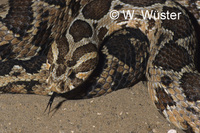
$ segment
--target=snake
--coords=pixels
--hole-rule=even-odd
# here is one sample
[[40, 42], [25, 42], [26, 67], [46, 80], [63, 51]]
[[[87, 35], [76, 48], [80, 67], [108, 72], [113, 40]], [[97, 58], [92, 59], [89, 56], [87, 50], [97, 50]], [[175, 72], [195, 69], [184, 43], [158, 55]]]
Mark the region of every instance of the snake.
[[200, 75], [196, 61], [198, 57], [197, 47], [199, 46], [200, 32], [200, 1], [198, 0], [134, 0], [9, 0], [0, 6], [0, 93], [14, 93], [45, 95], [53, 96], [50, 101], [54, 98], [55, 94], [65, 97], [67, 99], [77, 99], [92, 98], [104, 95], [120, 89], [133, 86], [144, 78], [146, 79], [148, 91], [153, 102], [163, 116], [177, 127], [186, 132], [200, 133]]

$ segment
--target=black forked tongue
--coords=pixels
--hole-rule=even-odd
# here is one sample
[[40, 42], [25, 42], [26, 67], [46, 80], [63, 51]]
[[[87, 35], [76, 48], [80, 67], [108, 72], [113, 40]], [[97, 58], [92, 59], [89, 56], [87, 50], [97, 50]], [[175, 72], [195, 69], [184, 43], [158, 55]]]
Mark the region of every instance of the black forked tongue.
[[57, 94], [56, 92], [52, 92], [54, 93], [50, 96], [52, 97], [50, 98], [46, 108], [44, 112], [46, 112], [49, 107], [48, 115], [49, 115], [54, 98], [58, 95]]

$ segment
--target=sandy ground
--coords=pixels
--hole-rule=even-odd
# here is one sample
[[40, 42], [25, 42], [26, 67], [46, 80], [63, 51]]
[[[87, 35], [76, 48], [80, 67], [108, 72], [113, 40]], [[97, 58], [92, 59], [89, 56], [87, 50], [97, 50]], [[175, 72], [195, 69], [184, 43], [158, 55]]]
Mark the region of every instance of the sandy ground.
[[[112, 133], [167, 133], [168, 130], [172, 129], [176, 129], [173, 125], [168, 122], [162, 115], [160, 115], [156, 108], [153, 104], [148, 94], [147, 88], [140, 81], [140, 83], [131, 88], [123, 89], [112, 93], [107, 95], [96, 98], [83, 100], [70, 100], [63, 102], [62, 106], [54, 113], [52, 111], [50, 114], [44, 113], [47, 104], [50, 97], [46, 96], [31, 95], [11, 94], [2, 94], [0, 97], [0, 133], [27, 133], [27, 132], [31, 133], [35, 132], [46, 133]], [[52, 109], [57, 105], [65, 99], [59, 97], [54, 100]], [[177, 133], [183, 133], [183, 132], [177, 129]], [[0, 4], [4, 2], [4, 0], [0, 0]]]
[[[148, 94], [147, 88], [141, 82], [130, 89], [125, 89], [119, 90], [110, 94], [96, 98], [83, 100], [69, 100], [64, 102], [61, 106], [55, 113], [51, 112], [48, 116], [48, 113], [44, 113], [47, 104], [50, 97], [46, 96], [31, 95], [11, 94], [2, 94], [0, 98], [0, 133], [11, 133], [9, 132], [18, 133], [36, 132], [45, 133], [118, 133], [167, 133], [168, 130], [172, 129], [176, 129], [173, 125], [168, 122], [162, 115], [160, 115], [156, 108], [153, 104]], [[54, 101], [52, 109], [57, 105], [65, 99], [58, 97]], [[178, 133], [183, 133], [181, 130], [177, 130]]]

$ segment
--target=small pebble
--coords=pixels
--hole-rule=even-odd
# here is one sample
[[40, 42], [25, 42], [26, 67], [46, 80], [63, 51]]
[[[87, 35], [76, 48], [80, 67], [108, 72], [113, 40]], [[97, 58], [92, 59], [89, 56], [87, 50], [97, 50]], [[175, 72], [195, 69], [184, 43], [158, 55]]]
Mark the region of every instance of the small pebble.
[[177, 131], [173, 129], [171, 129], [166, 133], [177, 133]]
[[97, 113], [97, 115], [101, 115], [101, 113]]

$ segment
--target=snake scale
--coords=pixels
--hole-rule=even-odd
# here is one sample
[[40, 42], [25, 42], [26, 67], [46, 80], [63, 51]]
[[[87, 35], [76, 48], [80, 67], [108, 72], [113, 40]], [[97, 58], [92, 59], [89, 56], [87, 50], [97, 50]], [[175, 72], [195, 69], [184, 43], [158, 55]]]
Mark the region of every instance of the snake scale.
[[[195, 52], [199, 42], [200, 34], [200, 1], [196, 0], [179, 0], [175, 1], [171, 0], [102, 0], [8, 0], [6, 4], [0, 4], [0, 89], [1, 93], [23, 93], [45, 95], [57, 94], [65, 97], [69, 99], [90, 98], [104, 95], [113, 91], [134, 85], [146, 76], [149, 93], [156, 106], [166, 119], [181, 129], [187, 132], [191, 132], [200, 133], [200, 75], [195, 66]], [[167, 16], [163, 19], [149, 18], [145, 18], [141, 14], [142, 11], [152, 11], [157, 18], [160, 12], [172, 12], [181, 16], [173, 20], [167, 19]], [[133, 19], [126, 19], [123, 12], [134, 11]], [[118, 19], [111, 18], [111, 11], [117, 11]]]

